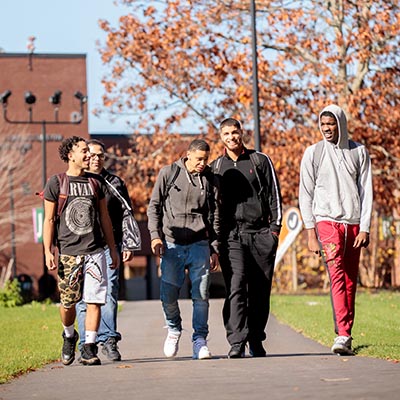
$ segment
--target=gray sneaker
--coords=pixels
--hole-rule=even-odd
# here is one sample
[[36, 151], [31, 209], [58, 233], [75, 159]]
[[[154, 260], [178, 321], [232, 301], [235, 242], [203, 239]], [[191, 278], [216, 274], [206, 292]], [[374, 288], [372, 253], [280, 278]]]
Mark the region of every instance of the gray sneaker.
[[117, 341], [115, 337], [111, 337], [106, 340], [102, 346], [102, 353], [107, 356], [107, 358], [111, 361], [121, 361], [121, 355], [118, 348]]
[[352, 349], [352, 337], [348, 336], [339, 336], [335, 338], [333, 346], [331, 347], [331, 351], [336, 354], [341, 355], [354, 355], [354, 353]]

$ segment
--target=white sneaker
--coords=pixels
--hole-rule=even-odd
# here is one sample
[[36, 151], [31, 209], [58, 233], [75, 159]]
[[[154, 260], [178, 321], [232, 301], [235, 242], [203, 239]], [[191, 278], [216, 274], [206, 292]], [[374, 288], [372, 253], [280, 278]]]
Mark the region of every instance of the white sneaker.
[[212, 355], [210, 351], [207, 346], [207, 341], [203, 338], [197, 338], [193, 343], [193, 359], [200, 359], [198, 360], [205, 359], [211, 359]]
[[179, 347], [179, 341], [181, 336], [181, 332], [177, 332], [169, 331], [166, 339], [164, 343], [164, 353], [167, 358], [170, 358], [175, 357], [178, 351]]
[[352, 349], [352, 337], [348, 336], [339, 336], [335, 338], [334, 343], [331, 349], [332, 352], [339, 355], [354, 355], [354, 353]]

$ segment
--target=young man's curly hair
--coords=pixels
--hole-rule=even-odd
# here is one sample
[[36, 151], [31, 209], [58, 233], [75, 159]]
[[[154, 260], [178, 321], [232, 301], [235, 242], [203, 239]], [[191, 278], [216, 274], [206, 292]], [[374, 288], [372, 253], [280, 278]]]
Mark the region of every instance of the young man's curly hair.
[[68, 156], [69, 152], [72, 150], [73, 146], [82, 141], [87, 142], [84, 138], [76, 136], [74, 136], [64, 139], [59, 147], [59, 153], [61, 160], [65, 162], [66, 164], [69, 161]]

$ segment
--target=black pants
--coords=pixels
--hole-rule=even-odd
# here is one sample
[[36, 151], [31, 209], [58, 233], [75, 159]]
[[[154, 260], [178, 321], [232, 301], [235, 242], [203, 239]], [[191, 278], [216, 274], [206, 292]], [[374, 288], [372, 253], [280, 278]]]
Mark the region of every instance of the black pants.
[[262, 341], [266, 339], [265, 328], [269, 317], [270, 297], [276, 252], [278, 244], [278, 238], [272, 234], [268, 228], [256, 233], [238, 233], [232, 232], [227, 240], [223, 241], [220, 252], [220, 262], [225, 282], [227, 292], [223, 310], [223, 317], [228, 341], [231, 345], [248, 341]]

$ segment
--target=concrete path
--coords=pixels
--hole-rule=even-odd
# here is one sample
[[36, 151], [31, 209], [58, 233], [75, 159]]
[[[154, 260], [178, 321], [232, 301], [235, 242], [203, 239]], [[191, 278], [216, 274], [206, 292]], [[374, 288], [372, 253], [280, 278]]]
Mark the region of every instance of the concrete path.
[[95, 400], [159, 400], [170, 399], [209, 400], [334, 399], [395, 399], [400, 397], [400, 364], [364, 357], [339, 357], [331, 354], [328, 348], [307, 339], [286, 326], [279, 323], [272, 316], [267, 327], [268, 337], [267, 349], [269, 357], [263, 358], [228, 359], [226, 355], [229, 349], [221, 319], [222, 299], [211, 300], [209, 346], [215, 358], [209, 360], [192, 360], [191, 337], [191, 303], [188, 299], [180, 301], [185, 329], [181, 339], [178, 357], [172, 360], [164, 358], [162, 348], [166, 332], [163, 328], [164, 322], [159, 301], [125, 302], [119, 317], [119, 328], [124, 337], [119, 346], [124, 360], [116, 364], [109, 362], [101, 355], [103, 366], [85, 367], [76, 362], [66, 368], [60, 363], [51, 364], [40, 370], [33, 372], [0, 386], [0, 400], [72, 400], [76, 399]]

